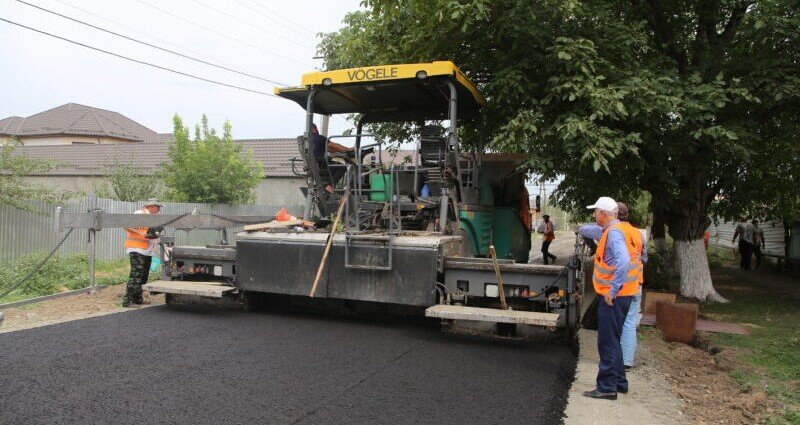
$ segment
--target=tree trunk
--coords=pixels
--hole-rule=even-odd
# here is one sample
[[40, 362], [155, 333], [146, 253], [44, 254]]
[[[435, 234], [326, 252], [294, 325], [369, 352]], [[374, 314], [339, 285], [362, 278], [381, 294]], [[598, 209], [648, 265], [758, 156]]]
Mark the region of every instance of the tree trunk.
[[666, 239], [665, 222], [661, 213], [653, 213], [653, 223], [651, 227], [652, 237], [657, 253], [660, 255], [666, 260], [669, 254], [667, 248]]
[[702, 301], [727, 302], [727, 300], [716, 292], [711, 279], [707, 257], [704, 243], [702, 238], [688, 241], [681, 241], [677, 240], [674, 242], [676, 266], [680, 276], [680, 294], [688, 298], [693, 298]]
[[670, 206], [668, 218], [668, 230], [674, 241], [673, 245], [675, 265], [680, 277], [680, 294], [688, 298], [693, 298], [702, 301], [727, 302], [727, 300], [717, 293], [713, 286], [710, 274], [706, 249], [703, 240], [703, 234], [711, 222], [707, 214], [707, 205], [713, 198], [705, 183], [704, 173], [697, 171], [686, 175], [685, 185], [681, 189], [680, 194]]
[[784, 219], [783, 221], [782, 219], [784, 231], [784, 250], [783, 267], [788, 270], [790, 267], [789, 258], [790, 260], [790, 254], [791, 242], [792, 238], [791, 235], [792, 223], [790, 220]]

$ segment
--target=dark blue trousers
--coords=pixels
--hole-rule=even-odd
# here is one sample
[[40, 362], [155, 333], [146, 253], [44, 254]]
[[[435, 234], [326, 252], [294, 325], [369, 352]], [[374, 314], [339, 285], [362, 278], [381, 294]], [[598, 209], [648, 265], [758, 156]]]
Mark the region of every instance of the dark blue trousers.
[[616, 297], [612, 306], [607, 305], [601, 298], [598, 308], [598, 349], [600, 357], [599, 370], [597, 377], [597, 390], [608, 393], [615, 393], [619, 390], [628, 390], [628, 382], [626, 378], [620, 341], [623, 326], [633, 298], [632, 296]]

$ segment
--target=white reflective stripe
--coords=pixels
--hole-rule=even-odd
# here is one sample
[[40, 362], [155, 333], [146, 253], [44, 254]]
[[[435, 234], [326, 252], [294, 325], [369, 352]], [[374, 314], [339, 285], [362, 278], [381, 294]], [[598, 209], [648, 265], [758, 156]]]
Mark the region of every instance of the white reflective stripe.
[[597, 272], [603, 273], [606, 274], [612, 274], [615, 270], [616, 269], [607, 268], [600, 265], [599, 264], [595, 264], [594, 270]]
[[594, 282], [600, 284], [605, 285], [611, 285], [612, 281], [612, 279], [604, 279], [596, 277], [592, 280], [596, 281]]
[[599, 272], [600, 271], [595, 270], [593, 273], [593, 276], [599, 278], [604, 278], [604, 276], [613, 275], [613, 273], [604, 274]]

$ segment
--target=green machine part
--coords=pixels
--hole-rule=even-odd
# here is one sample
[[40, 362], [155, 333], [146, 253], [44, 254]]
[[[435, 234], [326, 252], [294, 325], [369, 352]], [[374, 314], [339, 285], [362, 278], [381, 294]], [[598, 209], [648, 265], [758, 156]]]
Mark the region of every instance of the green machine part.
[[529, 257], [529, 253], [531, 246], [530, 235], [519, 217], [518, 209], [511, 207], [496, 207], [494, 212], [492, 221], [493, 233], [493, 241], [498, 258], [507, 259], [511, 259], [517, 262], [527, 262]]
[[483, 257], [489, 255], [489, 247], [491, 243], [494, 198], [492, 189], [486, 176], [482, 175], [480, 179], [480, 205], [461, 205], [459, 212], [460, 231], [469, 241], [469, 243], [473, 249], [474, 255]]
[[391, 199], [391, 192], [393, 185], [393, 176], [390, 174], [371, 174], [369, 177], [370, 183], [370, 187], [373, 191], [370, 194], [370, 200], [374, 202], [387, 202]]
[[459, 212], [459, 226], [461, 230], [466, 236], [476, 256], [484, 256], [488, 255], [491, 242], [493, 217], [493, 208], [480, 205], [461, 205]]

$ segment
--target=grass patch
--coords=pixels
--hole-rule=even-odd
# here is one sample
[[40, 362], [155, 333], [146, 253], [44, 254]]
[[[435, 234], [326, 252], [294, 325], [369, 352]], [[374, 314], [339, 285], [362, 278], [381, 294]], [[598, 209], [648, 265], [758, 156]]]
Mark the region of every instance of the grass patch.
[[[87, 255], [74, 255], [70, 256], [54, 256], [24, 284], [7, 295], [0, 299], [0, 303], [5, 303], [17, 301], [83, 288], [89, 286], [89, 263]], [[0, 267], [0, 292], [3, 292], [35, 269], [36, 265], [44, 258], [45, 253], [33, 253], [20, 258], [8, 267]], [[129, 271], [128, 260], [116, 260], [114, 261], [97, 261], [96, 266], [96, 282], [100, 285], [112, 285], [122, 283], [126, 280]]]
[[[743, 390], [758, 387], [783, 405], [783, 409], [769, 417], [769, 424], [798, 424], [800, 417], [800, 302], [787, 296], [781, 296], [759, 288], [758, 284], [742, 278], [733, 277], [733, 285], [736, 290], [725, 293], [731, 302], [727, 304], [709, 304], [702, 307], [702, 313], [716, 320], [749, 324], [751, 335], [710, 334], [710, 338], [720, 346], [741, 348], [740, 361], [752, 368], [749, 370], [735, 369], [731, 374], [742, 386]], [[769, 275], [761, 274], [756, 278], [769, 279]]]
[[738, 260], [733, 251], [730, 249], [712, 245], [709, 245], [707, 252], [707, 256], [710, 268], [718, 268], [729, 265], [738, 264]]

